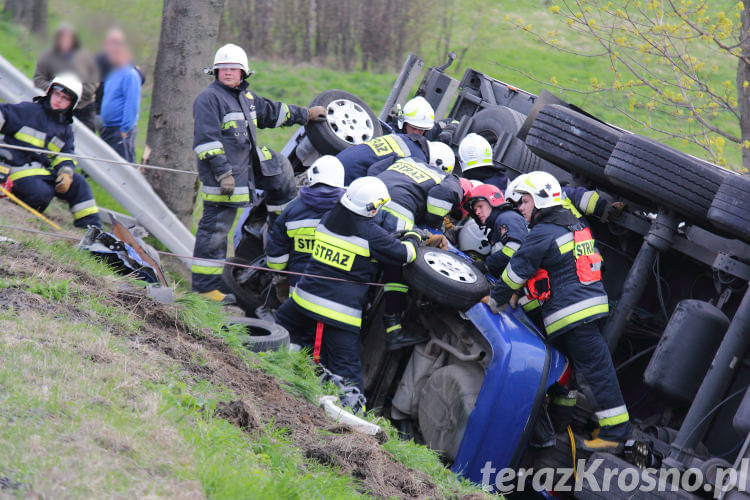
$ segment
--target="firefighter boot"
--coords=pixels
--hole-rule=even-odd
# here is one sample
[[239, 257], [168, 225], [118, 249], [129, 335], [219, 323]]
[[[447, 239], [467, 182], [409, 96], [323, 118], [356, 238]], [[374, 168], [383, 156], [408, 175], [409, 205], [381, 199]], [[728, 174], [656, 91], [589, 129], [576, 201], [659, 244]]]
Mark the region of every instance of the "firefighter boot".
[[217, 290], [213, 290], [209, 292], [202, 292], [198, 294], [207, 299], [212, 301], [219, 302], [223, 305], [236, 305], [236, 297], [232, 294], [225, 294]]
[[385, 328], [386, 342], [387, 351], [395, 351], [405, 347], [416, 345], [426, 341], [430, 338], [424, 333], [414, 333], [403, 329], [401, 323], [401, 314], [383, 314], [383, 320]]

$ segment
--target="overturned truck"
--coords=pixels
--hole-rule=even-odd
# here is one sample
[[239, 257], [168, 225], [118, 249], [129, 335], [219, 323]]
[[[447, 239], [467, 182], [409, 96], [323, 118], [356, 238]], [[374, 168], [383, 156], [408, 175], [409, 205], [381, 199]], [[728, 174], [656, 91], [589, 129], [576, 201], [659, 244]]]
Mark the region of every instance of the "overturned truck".
[[[611, 352], [635, 431], [633, 439], [615, 453], [577, 454], [571, 438], [594, 431], [596, 424], [583, 379], [569, 432], [551, 434], [547, 409], [553, 390], [576, 376], [564, 355], [552, 346], [520, 308], [495, 316], [479, 300], [494, 282], [471, 264], [488, 249], [471, 223], [460, 226], [449, 251], [422, 247], [415, 262], [404, 268], [411, 295], [405, 326], [426, 331], [430, 340], [411, 349], [389, 353], [385, 349], [381, 291], [372, 291], [362, 337], [367, 405], [393, 420], [405, 434], [441, 452], [453, 470], [491, 490], [501, 482], [491, 474], [506, 468], [572, 467], [575, 458], [637, 472], [666, 469], [699, 471], [700, 477], [688, 486], [645, 489], [635, 497], [686, 498], [697, 495], [733, 498], [748, 486], [743, 474], [730, 489], [720, 471], [740, 468], [742, 458], [750, 458], [750, 367], [747, 354], [750, 333], [750, 179], [606, 123], [548, 93], [535, 95], [468, 68], [460, 82], [444, 73], [450, 62], [427, 70], [416, 92], [430, 102], [445, 126], [439, 138], [454, 147], [471, 131], [491, 141], [495, 166], [511, 177], [538, 169], [553, 173], [564, 185], [583, 186], [612, 201], [624, 201], [625, 211], [613, 221], [589, 220], [605, 264], [604, 279], [611, 308], [602, 330]], [[332, 154], [392, 130], [395, 105], [403, 103], [422, 72], [423, 60], [410, 54], [379, 117], [358, 97], [342, 91], [325, 91], [311, 103], [328, 108], [329, 121], [299, 129], [283, 152], [298, 173], [322, 154]], [[250, 315], [278, 307], [269, 273], [227, 266], [225, 275]], [[235, 259], [262, 265], [266, 214], [259, 204], [244, 222]], [[584, 481], [571, 494], [580, 498], [631, 498], [633, 493], [612, 481], [606, 494]], [[518, 475], [511, 489], [524, 489], [528, 476]], [[557, 485], [542, 487], [542, 495], [554, 494]], [[605, 474], [602, 466], [592, 474]]]

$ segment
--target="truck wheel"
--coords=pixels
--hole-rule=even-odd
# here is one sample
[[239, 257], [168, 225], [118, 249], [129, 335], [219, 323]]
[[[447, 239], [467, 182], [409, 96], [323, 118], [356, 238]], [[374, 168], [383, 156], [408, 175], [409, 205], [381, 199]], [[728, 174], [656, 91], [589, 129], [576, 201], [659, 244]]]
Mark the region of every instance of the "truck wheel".
[[503, 134], [508, 134], [512, 137], [499, 161], [506, 168], [507, 174], [511, 179], [520, 174], [541, 170], [552, 174], [563, 184], [569, 183], [572, 179], [569, 173], [559, 167], [544, 160], [532, 152], [525, 143], [516, 137], [526, 117], [522, 114], [504, 106], [497, 106], [482, 110], [473, 117], [469, 130], [482, 136], [490, 142], [495, 150], [498, 142], [502, 143]]
[[341, 90], [329, 90], [321, 93], [311, 101], [310, 106], [322, 106], [326, 108], [328, 115], [325, 121], [308, 123], [305, 128], [309, 140], [318, 152], [322, 155], [326, 154], [335, 155], [351, 145], [360, 144], [382, 135], [382, 127], [379, 120], [371, 108], [355, 95]]
[[614, 184], [630, 191], [641, 199], [654, 205], [662, 205], [690, 218], [695, 222], [706, 222], [708, 211], [720, 185], [732, 173], [719, 167], [676, 150], [651, 139], [636, 134], [625, 134], [620, 139], [605, 168], [605, 174]]
[[404, 268], [404, 278], [411, 287], [426, 297], [439, 304], [459, 309], [466, 309], [474, 305], [483, 297], [489, 294], [489, 283], [481, 272], [463, 258], [449, 251], [428, 247], [419, 247], [417, 251], [416, 259]]
[[707, 216], [713, 225], [742, 239], [750, 242], [750, 176], [733, 176], [723, 181], [714, 198]]
[[283, 327], [275, 323], [254, 318], [234, 317], [230, 317], [225, 320], [227, 325], [237, 324], [245, 326], [246, 334], [239, 338], [245, 347], [254, 352], [275, 351], [281, 348], [289, 345], [289, 332]]
[[582, 114], [560, 105], [544, 105], [533, 122], [526, 138], [526, 143], [530, 149], [540, 157], [581, 175], [589, 179], [599, 186], [611, 184], [604, 174], [605, 166], [623, 132]]
[[253, 287], [257, 284], [258, 274], [264, 272], [254, 269], [232, 265], [231, 264], [251, 265], [264, 268], [267, 257], [263, 256], [251, 262], [245, 259], [238, 257], [227, 258], [222, 273], [222, 279], [229, 287], [237, 300], [239, 306], [248, 313], [252, 314], [256, 309], [264, 304], [264, 301], [258, 292]]

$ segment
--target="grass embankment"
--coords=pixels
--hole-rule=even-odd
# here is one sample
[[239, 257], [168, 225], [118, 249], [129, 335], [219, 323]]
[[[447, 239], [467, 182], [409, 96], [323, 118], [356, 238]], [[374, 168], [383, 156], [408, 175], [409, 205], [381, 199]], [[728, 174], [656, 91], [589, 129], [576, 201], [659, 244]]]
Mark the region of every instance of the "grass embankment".
[[179, 292], [176, 305], [157, 304], [145, 296], [141, 283], [118, 276], [94, 258], [66, 243], [3, 228], [9, 224], [44, 229], [7, 201], [1, 201], [0, 235], [13, 237], [21, 243], [0, 242], [0, 450], [0, 495], [99, 498], [116, 496], [139, 497], [147, 496], [233, 498], [351, 498], [361, 496], [454, 497], [480, 493], [476, 488], [460, 480], [444, 468], [435, 454], [422, 446], [397, 440], [395, 430], [380, 419], [370, 416], [387, 430], [388, 442], [357, 434], [329, 420], [313, 402], [332, 387], [322, 387], [304, 353], [252, 354], [240, 345], [238, 327], [224, 327], [224, 310], [192, 294]]

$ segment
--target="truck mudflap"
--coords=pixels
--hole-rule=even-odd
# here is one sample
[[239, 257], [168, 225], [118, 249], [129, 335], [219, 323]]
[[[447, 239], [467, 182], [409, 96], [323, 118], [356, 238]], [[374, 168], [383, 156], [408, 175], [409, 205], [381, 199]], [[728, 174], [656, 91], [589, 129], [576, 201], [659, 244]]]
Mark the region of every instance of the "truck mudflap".
[[482, 470], [487, 464], [498, 470], [516, 465], [531, 436], [536, 418], [544, 400], [547, 389], [562, 377], [567, 367], [567, 360], [561, 352], [546, 344], [543, 336], [520, 309], [508, 309], [502, 314], [493, 314], [485, 304], [478, 303], [465, 313], [491, 346], [492, 358], [486, 372], [484, 381], [474, 408], [470, 416], [452, 471], [478, 484], [482, 483], [483, 475]]

